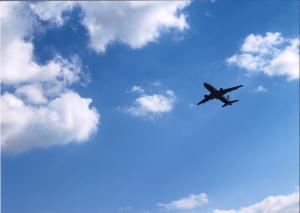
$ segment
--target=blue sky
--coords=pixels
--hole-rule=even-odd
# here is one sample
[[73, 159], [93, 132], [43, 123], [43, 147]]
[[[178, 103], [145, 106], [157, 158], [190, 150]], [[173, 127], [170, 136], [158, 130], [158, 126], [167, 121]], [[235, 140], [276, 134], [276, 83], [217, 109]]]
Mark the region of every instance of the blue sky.
[[[29, 3], [5, 4], [1, 12], [3, 43], [2, 89], [1, 94], [2, 211], [8, 213], [84, 212], [89, 213], [103, 212], [107, 213], [124, 212], [136, 213], [145, 212], [200, 212], [223, 213], [243, 213], [242, 206], [254, 213], [263, 210], [267, 199], [273, 196], [274, 207], [278, 204], [277, 199], [282, 198], [290, 210], [280, 206], [268, 212], [297, 212], [299, 177], [299, 80], [298, 61], [295, 68], [294, 55], [299, 61], [299, 1], [227, 1], [210, 1], [172, 2], [164, 4], [160, 2], [136, 8], [126, 1], [122, 7], [116, 1], [105, 6], [100, 3], [76, 5], [62, 3]], [[208, 93], [202, 85], [206, 80], [219, 88], [244, 84], [242, 88], [232, 93], [232, 98], [241, 100], [232, 106], [222, 108], [222, 102], [212, 101], [198, 107], [194, 105]], [[10, 44], [17, 48], [12, 53], [7, 50]], [[242, 57], [247, 54], [248, 60]]]

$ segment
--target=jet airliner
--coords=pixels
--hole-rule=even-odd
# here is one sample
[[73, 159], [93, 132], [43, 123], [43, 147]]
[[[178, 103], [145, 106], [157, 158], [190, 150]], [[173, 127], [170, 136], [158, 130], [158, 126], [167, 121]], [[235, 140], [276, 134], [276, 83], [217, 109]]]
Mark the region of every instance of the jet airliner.
[[225, 89], [221, 88], [218, 90], [210, 84], [206, 82], [205, 81], [204, 86], [210, 93], [209, 95], [204, 95], [204, 99], [201, 100], [197, 105], [203, 104], [204, 103], [208, 101], [213, 99], [217, 99], [223, 102], [224, 103], [222, 107], [224, 107], [230, 105], [240, 100], [230, 100], [230, 98], [228, 94], [227, 97], [224, 96], [225, 94], [237, 89], [243, 86], [244, 85], [241, 85]]

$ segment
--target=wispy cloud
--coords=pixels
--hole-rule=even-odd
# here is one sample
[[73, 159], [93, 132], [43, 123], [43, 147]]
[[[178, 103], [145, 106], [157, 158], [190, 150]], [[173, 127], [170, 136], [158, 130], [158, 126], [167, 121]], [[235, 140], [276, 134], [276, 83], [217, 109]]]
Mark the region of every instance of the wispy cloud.
[[145, 91], [142, 87], [138, 85], [134, 85], [131, 89], [131, 92], [144, 93]]
[[157, 87], [162, 85], [162, 82], [160, 80], [156, 80], [149, 83], [154, 86], [158, 86]]
[[240, 53], [234, 55], [230, 57], [226, 60], [228, 64], [237, 66], [244, 69], [248, 72], [261, 72], [267, 75], [272, 76], [285, 76], [289, 80], [299, 79], [299, 38], [291, 38], [283, 37], [280, 32], [272, 33], [274, 32], [269, 32], [264, 35], [258, 35], [251, 34], [246, 37], [242, 46], [241, 45]]
[[202, 205], [204, 205], [208, 203], [208, 199], [206, 194], [205, 193], [201, 193], [199, 194], [192, 194], [187, 197], [179, 199], [179, 200], [172, 201], [168, 203], [159, 203], [157, 204], [160, 208], [161, 207], [166, 210], [190, 210]]
[[259, 92], [257, 93], [266, 92], [269, 90], [264, 87], [265, 86], [260, 85], [258, 86], [254, 89], [254, 92]]

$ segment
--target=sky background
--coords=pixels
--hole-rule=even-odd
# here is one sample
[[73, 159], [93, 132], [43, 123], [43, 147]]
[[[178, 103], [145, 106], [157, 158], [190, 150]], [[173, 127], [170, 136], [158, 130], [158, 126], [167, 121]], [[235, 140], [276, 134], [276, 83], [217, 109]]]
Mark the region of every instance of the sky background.
[[[287, 196], [298, 191], [299, 180], [299, 77], [290, 81], [287, 75], [267, 75], [261, 71], [249, 72], [241, 67], [225, 62], [229, 57], [240, 53], [240, 49], [246, 37], [251, 34], [265, 36], [267, 32], [280, 32], [283, 38], [299, 38], [299, 1], [264, 0], [238, 1], [193, 1], [178, 13], [186, 14], [186, 23], [189, 27], [182, 29], [170, 28], [160, 29], [158, 37], [138, 48], [133, 48], [125, 42], [110, 42], [103, 51], [96, 51], [89, 47], [89, 34], [82, 22], [82, 9], [78, 7], [63, 13], [64, 23], [58, 26], [46, 20], [39, 20], [39, 25], [31, 33], [30, 40], [33, 45], [34, 60], [39, 64], [44, 65], [57, 54], [64, 58], [71, 58], [76, 54], [81, 63], [81, 79], [79, 83], [69, 85], [69, 89], [77, 92], [81, 97], [92, 99], [91, 105], [100, 115], [96, 130], [85, 140], [80, 143], [61, 144], [39, 148], [34, 147], [19, 153], [10, 153], [3, 151], [1, 157], [2, 213], [50, 213], [82, 212], [89, 213], [104, 212], [108, 213], [121, 212], [137, 213], [142, 212], [215, 212], [221, 210], [239, 209], [262, 201], [269, 196]], [[209, 93], [203, 86], [203, 82], [209, 82], [217, 88], [225, 88], [241, 84], [245, 86], [231, 94], [232, 98], [241, 100], [231, 106], [223, 108], [220, 101], [211, 101], [197, 107], [196, 103]], [[137, 109], [136, 99], [141, 96], [158, 94], [169, 99], [172, 108], [157, 113], [149, 112], [139, 115], [130, 114], [130, 109]], [[207, 196], [208, 201], [203, 200], [193, 208], [175, 208], [171, 202], [203, 193]], [[1, 95], [18, 87], [2, 84]], [[132, 91], [133, 85], [138, 86], [145, 91]], [[128, 31], [136, 25], [128, 22]], [[168, 95], [168, 90], [173, 92], [177, 98]], [[259, 86], [265, 91], [256, 91]], [[33, 134], [39, 130], [31, 129]]]

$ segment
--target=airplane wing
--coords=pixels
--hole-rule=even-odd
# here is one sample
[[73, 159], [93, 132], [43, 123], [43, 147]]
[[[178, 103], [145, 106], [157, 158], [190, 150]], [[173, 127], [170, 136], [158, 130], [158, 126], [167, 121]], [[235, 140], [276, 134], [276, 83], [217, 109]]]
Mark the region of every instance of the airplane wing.
[[203, 99], [198, 103], [196, 104], [198, 105], [202, 104], [210, 100], [212, 98], [206, 97]]
[[238, 85], [240, 86], [230, 87], [232, 88], [223, 89], [223, 93], [225, 94], [232, 91], [237, 89], [243, 86], [244, 85]]

